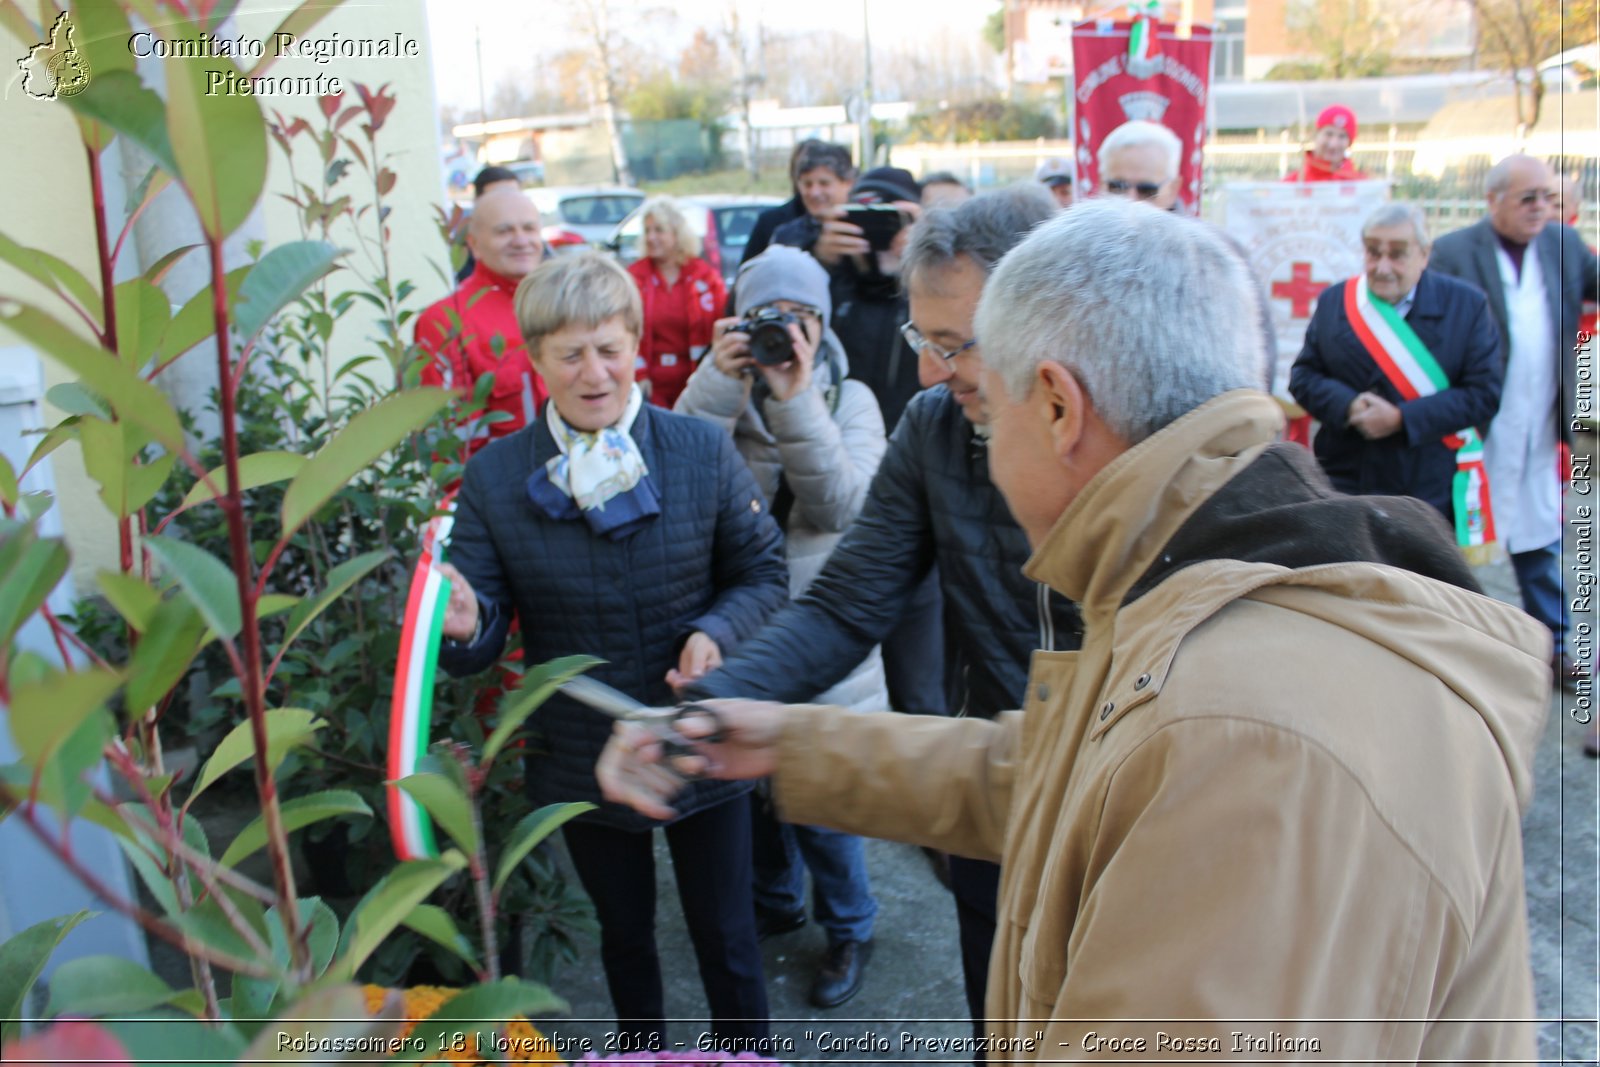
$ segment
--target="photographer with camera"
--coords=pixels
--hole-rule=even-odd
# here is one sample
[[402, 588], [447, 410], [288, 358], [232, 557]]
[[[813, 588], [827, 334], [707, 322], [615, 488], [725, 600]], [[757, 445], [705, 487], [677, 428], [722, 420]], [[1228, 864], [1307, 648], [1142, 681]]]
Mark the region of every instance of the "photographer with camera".
[[[887, 445], [883, 420], [869, 388], [846, 377], [847, 358], [829, 323], [832, 311], [827, 274], [815, 259], [793, 248], [774, 245], [742, 267], [734, 287], [738, 318], [718, 321], [710, 357], [701, 363], [677, 401], [676, 412], [706, 419], [729, 431], [770, 504], [772, 514], [785, 532], [791, 596], [801, 595], [821, 569], [834, 545], [859, 513]], [[878, 905], [870, 890], [861, 838], [824, 828], [779, 824], [765, 800], [755, 799], [752, 817], [758, 933], [769, 936], [798, 928], [806, 922], [802, 858], [812, 877], [815, 919], [828, 935], [828, 951], [809, 993], [813, 1004], [825, 1008], [844, 1003], [860, 989]], [[889, 707], [880, 652], [873, 646], [848, 675], [815, 699], [867, 712]]]

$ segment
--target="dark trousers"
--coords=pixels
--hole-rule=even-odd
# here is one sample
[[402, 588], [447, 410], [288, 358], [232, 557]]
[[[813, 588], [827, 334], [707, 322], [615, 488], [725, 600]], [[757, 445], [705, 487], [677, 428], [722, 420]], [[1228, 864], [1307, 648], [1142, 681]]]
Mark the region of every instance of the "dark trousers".
[[[1000, 869], [998, 864], [951, 855], [949, 859], [950, 871], [950, 887], [956, 903], [959, 939], [965, 991], [976, 1035], [981, 1038], [985, 1035], [984, 1011], [989, 963], [996, 931], [997, 903]], [[985, 1056], [980, 1051], [974, 1060], [981, 1063]]]
[[[711, 1015], [711, 1027], [715, 1036], [732, 1039], [770, 1037], [769, 1010], [754, 919], [748, 800], [740, 796], [684, 818], [664, 828], [680, 898]], [[640, 1042], [634, 1048], [664, 1049], [664, 995], [655, 935], [656, 885], [652, 834], [574, 822], [562, 829], [578, 877], [594, 904], [601, 931], [601, 956], [620, 1031]]]
[[943, 619], [943, 599], [938, 580], [938, 571], [933, 569], [907, 602], [900, 620], [881, 645], [890, 702], [894, 710], [908, 714], [950, 715], [950, 702], [946, 684], [946, 658]]
[[1528, 613], [1551, 630], [1556, 654], [1565, 651], [1565, 641], [1570, 622], [1569, 605], [1563, 591], [1560, 558], [1560, 541], [1543, 548], [1511, 554], [1511, 560], [1518, 582], [1525, 609]]

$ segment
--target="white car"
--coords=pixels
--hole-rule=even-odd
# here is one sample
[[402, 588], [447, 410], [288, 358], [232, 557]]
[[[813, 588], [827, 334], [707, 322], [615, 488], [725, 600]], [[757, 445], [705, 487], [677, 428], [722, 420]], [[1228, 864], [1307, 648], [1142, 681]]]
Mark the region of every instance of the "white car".
[[555, 254], [569, 253], [604, 243], [619, 223], [645, 201], [646, 197], [642, 191], [628, 187], [594, 185], [590, 186], [549, 186], [526, 189], [525, 193], [540, 210], [543, 239]]

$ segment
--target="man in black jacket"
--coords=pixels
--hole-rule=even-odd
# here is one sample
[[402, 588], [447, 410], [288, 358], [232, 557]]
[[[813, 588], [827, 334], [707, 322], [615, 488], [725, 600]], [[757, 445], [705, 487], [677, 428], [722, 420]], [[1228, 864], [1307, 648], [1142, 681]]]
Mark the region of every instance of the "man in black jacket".
[[[1422, 216], [1414, 206], [1390, 202], [1379, 209], [1362, 225], [1365, 275], [1333, 285], [1321, 295], [1289, 378], [1289, 392], [1321, 425], [1314, 442], [1314, 454], [1335, 488], [1347, 493], [1413, 496], [1434, 506], [1455, 529], [1459, 525], [1454, 491], [1458, 470], [1459, 432], [1469, 427], [1482, 432], [1498, 408], [1503, 374], [1498, 337], [1486, 298], [1475, 287], [1428, 269], [1429, 241]], [[1362, 306], [1381, 323], [1396, 323], [1384, 336], [1399, 340], [1393, 330], [1406, 329], [1434, 360], [1445, 381], [1416, 387], [1408, 377], [1394, 378], [1400, 366], [1390, 358], [1363, 316]]]
[[[807, 594], [776, 616], [719, 668], [689, 689], [694, 698], [737, 696], [795, 703], [809, 699], [841, 679], [896, 623], [904, 605], [935, 565], [948, 611], [945, 615], [961, 681], [955, 714], [985, 717], [1022, 705], [1030, 654], [1036, 649], [1075, 649], [1082, 639], [1077, 607], [1021, 574], [1030, 548], [989, 477], [984, 422], [976, 385], [982, 364], [970, 326], [988, 272], [1033, 226], [1054, 214], [1057, 207], [1044, 189], [1029, 184], [984, 194], [953, 208], [931, 210], [913, 230], [904, 256], [911, 315], [905, 336], [917, 351], [925, 390], [906, 407], [860, 516], [836, 547]], [[951, 887], [956, 899], [966, 993], [980, 1035], [999, 874], [998, 865], [951, 856]], [[839, 962], [859, 973], [860, 957]]]

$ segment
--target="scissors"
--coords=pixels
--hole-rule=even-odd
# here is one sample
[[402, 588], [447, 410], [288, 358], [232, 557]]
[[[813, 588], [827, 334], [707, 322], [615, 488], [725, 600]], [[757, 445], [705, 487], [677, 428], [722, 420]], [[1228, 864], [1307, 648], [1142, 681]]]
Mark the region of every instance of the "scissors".
[[[645, 727], [662, 742], [664, 761], [681, 756], [699, 754], [694, 747], [696, 743], [713, 744], [726, 740], [723, 722], [714, 710], [702, 704], [690, 703], [671, 708], [650, 707], [607, 684], [586, 676], [576, 676], [561, 683], [559, 687], [567, 695], [616, 720], [637, 723]], [[716, 727], [713, 733], [696, 741], [688, 740], [676, 730], [675, 723], [691, 712], [709, 717]]]

